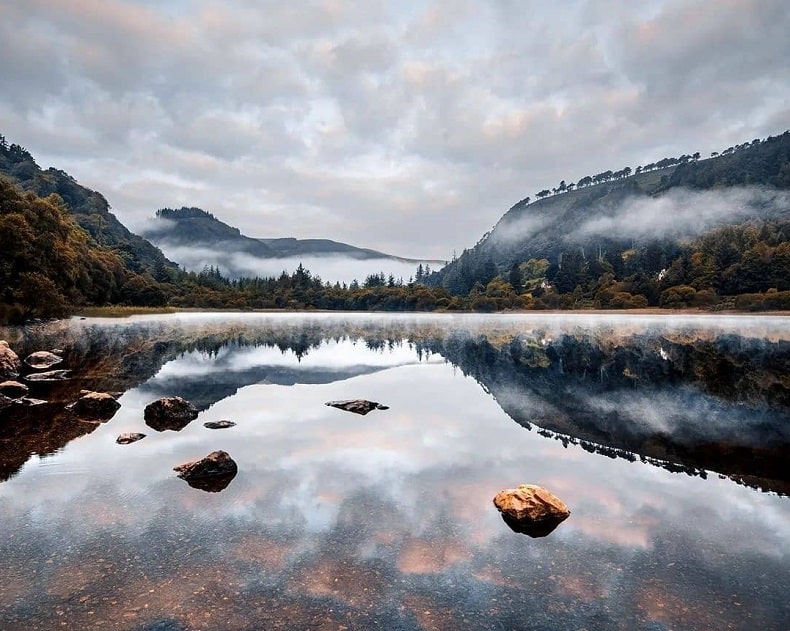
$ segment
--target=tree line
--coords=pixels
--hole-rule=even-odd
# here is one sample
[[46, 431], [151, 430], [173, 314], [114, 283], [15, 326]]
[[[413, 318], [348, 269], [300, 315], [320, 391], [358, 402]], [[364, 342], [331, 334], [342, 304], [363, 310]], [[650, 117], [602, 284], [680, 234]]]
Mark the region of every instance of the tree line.
[[[632, 175], [654, 171], [698, 161], [701, 157], [700, 151], [692, 154], [684, 154], [678, 157], [671, 157], [663, 158], [657, 161], [638, 166], [633, 170], [628, 166], [616, 171], [608, 170], [592, 175], [588, 175], [581, 178], [575, 183], [567, 183], [564, 179], [554, 188], [544, 188], [534, 194], [537, 199], [543, 199], [550, 196], [569, 192], [594, 185], [627, 178]], [[710, 154], [711, 158], [719, 156], [731, 155], [738, 151], [759, 145], [773, 138], [769, 135], [766, 139], [755, 139], [751, 141], [729, 147], [720, 153], [715, 151]], [[533, 199], [528, 196], [517, 203], [516, 207], [527, 206]]]

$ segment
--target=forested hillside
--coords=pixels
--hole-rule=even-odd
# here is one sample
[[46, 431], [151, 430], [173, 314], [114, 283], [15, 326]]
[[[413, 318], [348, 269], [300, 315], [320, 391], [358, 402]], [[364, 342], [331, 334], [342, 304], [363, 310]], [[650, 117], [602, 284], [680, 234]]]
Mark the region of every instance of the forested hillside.
[[18, 144], [10, 143], [0, 134], [0, 175], [11, 181], [24, 191], [30, 191], [43, 198], [56, 193], [62, 200], [67, 210], [74, 214], [75, 220], [88, 234], [95, 244], [115, 252], [123, 261], [126, 268], [137, 273], [161, 271], [163, 267], [177, 269], [177, 265], [167, 260], [159, 249], [143, 238], [129, 231], [113, 214], [104, 196], [79, 184], [66, 172], [53, 168], [42, 170], [29, 152]]
[[[734, 307], [737, 294], [788, 291], [788, 223], [790, 219], [790, 131], [781, 135], [732, 147], [703, 161], [696, 155], [661, 160], [633, 170], [629, 168], [584, 177], [576, 184], [541, 190], [532, 204], [529, 197], [514, 205], [490, 231], [474, 246], [429, 279], [429, 284], [443, 286], [455, 295], [494, 297], [510, 290], [533, 308], [613, 308], [655, 306], [696, 306], [720, 303]], [[782, 296], [769, 298], [740, 299], [740, 305], [776, 306]]]
[[121, 299], [121, 289], [129, 278], [122, 259], [115, 253], [93, 247], [87, 234], [76, 223], [55, 194], [44, 199], [32, 193], [23, 193], [7, 180], [0, 178], [0, 286], [0, 320], [17, 320], [35, 316], [57, 316], [66, 314], [72, 307], [88, 304], [104, 304]]

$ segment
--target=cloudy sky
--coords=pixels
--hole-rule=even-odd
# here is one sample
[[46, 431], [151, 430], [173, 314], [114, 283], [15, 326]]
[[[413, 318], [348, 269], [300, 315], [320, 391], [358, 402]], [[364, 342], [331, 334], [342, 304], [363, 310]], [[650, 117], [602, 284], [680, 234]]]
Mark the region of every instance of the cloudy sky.
[[780, 133], [790, 126], [790, 6], [786, 0], [497, 0], [364, 0], [322, 0], [286, 3], [260, 0], [2, 0], [0, 8], [0, 133], [31, 150], [41, 166], [58, 166], [106, 196], [118, 217], [134, 229], [161, 206], [199, 205], [251, 236], [326, 237], [403, 256], [444, 258], [471, 245], [516, 201], [538, 190], [593, 173], [700, 150], [705, 155], [743, 141]]

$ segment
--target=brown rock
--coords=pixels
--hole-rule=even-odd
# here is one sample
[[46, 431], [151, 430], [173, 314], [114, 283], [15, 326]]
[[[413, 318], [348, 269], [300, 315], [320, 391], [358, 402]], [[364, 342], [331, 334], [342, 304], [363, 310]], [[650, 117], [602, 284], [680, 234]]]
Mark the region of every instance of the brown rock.
[[376, 402], [358, 399], [360, 400], [354, 400], [332, 401], [326, 403], [325, 405], [362, 415], [365, 415], [374, 409], [385, 410], [389, 409], [389, 407]]
[[30, 374], [24, 377], [25, 380], [29, 382], [49, 382], [66, 380], [71, 371], [66, 369], [55, 370]]
[[147, 405], [144, 411], [144, 417], [147, 425], [157, 431], [163, 431], [168, 430], [179, 431], [185, 427], [198, 416], [198, 410], [189, 402], [180, 397], [164, 397]]
[[545, 536], [551, 532], [571, 514], [566, 504], [545, 488], [539, 486], [525, 484], [513, 489], [507, 489], [499, 492], [493, 499], [494, 504], [501, 513], [504, 520], [514, 531], [536, 537]]
[[17, 399], [25, 396], [29, 391], [28, 387], [20, 382], [10, 380], [0, 383], [0, 394], [4, 395], [12, 399]]
[[141, 433], [131, 432], [127, 432], [119, 435], [116, 440], [116, 443], [121, 444], [129, 444], [140, 440], [146, 437], [146, 435]]
[[3, 340], [0, 340], [0, 379], [15, 379], [19, 374], [19, 370], [21, 366], [21, 362], [15, 352], [11, 350], [7, 342]]
[[62, 362], [63, 358], [48, 351], [38, 351], [29, 355], [24, 361], [29, 366], [36, 370], [45, 370]]
[[218, 492], [226, 488], [239, 471], [236, 463], [226, 451], [213, 451], [205, 457], [199, 460], [182, 464], [174, 467], [174, 471], [192, 487], [209, 492]]
[[121, 406], [110, 393], [100, 392], [88, 392], [80, 397], [76, 402], [67, 407], [80, 417], [101, 420], [109, 420]]

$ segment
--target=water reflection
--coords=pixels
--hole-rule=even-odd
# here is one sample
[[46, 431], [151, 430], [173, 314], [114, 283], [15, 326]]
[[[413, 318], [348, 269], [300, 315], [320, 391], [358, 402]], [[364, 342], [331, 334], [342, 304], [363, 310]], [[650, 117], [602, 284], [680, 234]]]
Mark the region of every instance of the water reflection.
[[[641, 324], [554, 327], [549, 321], [381, 318], [332, 320], [305, 316], [294, 321], [260, 320], [218, 323], [211, 317], [170, 327], [155, 319], [134, 325], [81, 323], [45, 348], [59, 347], [78, 384], [55, 384], [47, 393], [55, 425], [66, 428], [80, 422], [57, 410], [57, 400], [72, 401], [75, 386], [125, 391], [116, 417], [79, 440], [67, 432], [37, 445], [26, 424], [6, 417], [0, 427], [26, 458], [48, 444], [54, 455], [14, 463], [16, 474], [1, 486], [0, 627], [14, 629], [83, 628], [152, 629], [351, 628], [432, 629], [566, 628], [613, 629], [782, 628], [788, 617], [790, 514], [785, 497], [734, 484], [730, 479], [690, 477], [648, 464], [630, 447], [645, 448], [647, 462], [699, 468], [700, 427], [684, 433], [684, 407], [706, 412], [717, 445], [740, 445], [752, 458], [764, 429], [768, 452], [785, 439], [786, 405], [777, 389], [787, 357], [779, 326], [758, 322], [759, 334], [721, 347], [719, 328], [660, 332], [679, 347], [659, 346]], [[543, 484], [568, 503], [574, 515], [547, 538], [516, 536], [502, 521], [490, 501], [499, 489], [524, 482]], [[177, 433], [155, 434], [127, 447], [114, 444], [119, 432], [142, 430], [144, 406], [161, 393], [184, 396], [188, 391], [203, 402], [198, 420]], [[239, 473], [221, 493], [194, 492], [173, 474], [172, 466], [224, 449], [239, 463]], [[747, 384], [746, 393], [717, 392], [698, 349], [707, 342], [743, 374], [731, 382]], [[372, 419], [327, 408], [324, 402], [358, 397], [390, 404], [390, 410]], [[661, 415], [630, 429], [651, 399], [670, 410], [661, 445], [653, 429]], [[745, 461], [737, 472], [779, 485], [784, 479], [758, 460], [756, 474]], [[202, 423], [229, 418], [239, 422], [232, 431], [211, 431]], [[95, 334], [112, 342], [101, 356], [86, 353]], [[267, 377], [277, 362], [294, 377], [289, 385]], [[31, 421], [42, 433], [54, 431], [43, 418]], [[583, 402], [598, 401], [594, 414], [583, 415]], [[546, 353], [522, 350], [535, 341]], [[652, 379], [649, 364], [662, 368]]]
[[535, 522], [531, 522], [516, 520], [504, 513], [500, 516], [510, 529], [517, 533], [526, 535], [533, 538], [538, 538], [545, 537], [554, 532], [559, 525], [566, 519], [564, 517], [560, 519], [550, 518]]

